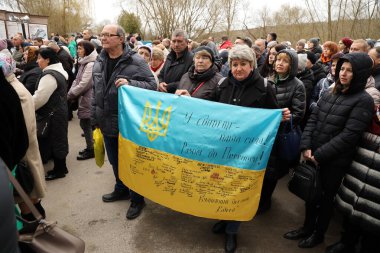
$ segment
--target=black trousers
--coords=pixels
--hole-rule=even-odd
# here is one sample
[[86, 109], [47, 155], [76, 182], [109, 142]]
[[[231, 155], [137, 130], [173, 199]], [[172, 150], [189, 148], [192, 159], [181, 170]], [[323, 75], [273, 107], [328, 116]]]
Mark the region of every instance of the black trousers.
[[340, 186], [345, 173], [345, 169], [335, 166], [320, 166], [320, 175], [323, 194], [321, 200], [317, 203], [305, 203], [306, 210], [305, 215], [304, 228], [309, 231], [315, 231], [321, 235], [324, 235], [328, 228], [329, 224], [333, 211], [335, 197]]

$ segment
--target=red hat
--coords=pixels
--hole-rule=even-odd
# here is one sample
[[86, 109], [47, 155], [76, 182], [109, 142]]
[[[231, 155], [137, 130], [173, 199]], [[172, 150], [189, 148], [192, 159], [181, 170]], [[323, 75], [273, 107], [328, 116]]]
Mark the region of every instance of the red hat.
[[346, 47], [349, 48], [350, 48], [353, 42], [353, 40], [351, 38], [347, 37], [343, 37], [341, 40]]

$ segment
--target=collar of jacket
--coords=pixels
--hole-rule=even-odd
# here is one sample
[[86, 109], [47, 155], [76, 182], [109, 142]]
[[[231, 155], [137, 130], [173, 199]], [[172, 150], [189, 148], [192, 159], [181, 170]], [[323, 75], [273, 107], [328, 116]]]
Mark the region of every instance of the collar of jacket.
[[[129, 59], [133, 53], [133, 51], [132, 51], [127, 47], [125, 47], [122, 54], [119, 62], [124, 61]], [[108, 57], [108, 53], [104, 50], [102, 50], [98, 57], [99, 61], [103, 62], [104, 60], [105, 62]]]

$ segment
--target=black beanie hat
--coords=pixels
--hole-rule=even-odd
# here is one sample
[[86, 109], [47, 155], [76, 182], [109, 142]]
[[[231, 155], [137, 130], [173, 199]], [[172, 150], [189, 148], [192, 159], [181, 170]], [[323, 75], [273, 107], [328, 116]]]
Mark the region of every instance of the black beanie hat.
[[210, 54], [211, 58], [210, 60], [213, 62], [215, 61], [215, 58], [213, 52], [211, 48], [207, 46], [201, 46], [197, 48], [194, 50], [194, 54], [195, 56], [198, 52], [202, 51], [206, 51]]
[[312, 52], [310, 51], [306, 51], [307, 57], [307, 58], [313, 65], [315, 64], [317, 60], [317, 56]]

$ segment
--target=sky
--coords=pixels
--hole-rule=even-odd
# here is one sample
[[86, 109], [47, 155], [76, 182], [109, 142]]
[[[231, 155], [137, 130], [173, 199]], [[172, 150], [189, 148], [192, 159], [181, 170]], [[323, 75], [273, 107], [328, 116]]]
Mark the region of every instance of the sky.
[[[98, 23], [106, 19], [110, 20], [111, 22], [115, 22], [121, 10], [118, 3], [121, 0], [93, 0], [94, 4], [95, 23]], [[267, 5], [270, 10], [275, 11], [283, 4], [288, 3], [293, 5], [304, 1], [288, 0], [273, 0], [269, 1], [269, 5], [267, 1], [257, 0], [252, 0], [250, 1], [246, 0], [242, 0], [250, 3], [250, 9], [260, 9]], [[134, 2], [137, 0], [131, 0], [128, 2]], [[132, 10], [133, 13], [133, 7]]]

